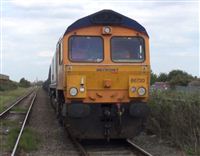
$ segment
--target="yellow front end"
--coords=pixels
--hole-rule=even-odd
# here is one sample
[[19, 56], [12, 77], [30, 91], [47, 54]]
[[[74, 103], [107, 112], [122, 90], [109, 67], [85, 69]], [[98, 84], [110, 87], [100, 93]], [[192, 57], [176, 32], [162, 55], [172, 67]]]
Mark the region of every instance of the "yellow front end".
[[[66, 79], [66, 90], [65, 94], [69, 102], [72, 100], [76, 100], [81, 101], [84, 103], [126, 103], [131, 101], [138, 100], [145, 102], [148, 100], [149, 92], [149, 76], [150, 70], [149, 66], [135, 66], [131, 65], [127, 66], [113, 65], [108, 66], [102, 65], [87, 65], [83, 66], [79, 65], [67, 65], [65, 69]], [[74, 88], [78, 91], [75, 95], [70, 93]]]
[[[149, 40], [148, 36], [130, 29], [122, 27], [116, 26], [110, 26], [112, 32], [108, 34], [103, 34], [104, 26], [93, 26], [79, 29], [71, 32], [65, 36], [64, 35], [63, 44], [64, 69], [63, 82], [65, 87], [64, 90], [65, 100], [67, 104], [73, 101], [81, 101], [84, 103], [127, 103], [135, 100], [145, 102], [148, 100], [149, 94], [150, 69], [149, 52]], [[112, 39], [120, 37], [125, 37], [127, 41], [132, 38], [139, 38], [141, 39], [134, 42], [139, 42], [143, 41], [144, 45], [143, 46], [144, 59], [139, 62], [115, 62], [115, 60], [112, 60], [113, 55], [112, 52]], [[83, 46], [84, 48], [83, 42], [79, 42], [75, 43], [74, 39], [77, 37], [85, 37], [85, 39], [93, 37], [98, 37], [102, 42], [102, 59], [95, 62], [87, 62], [72, 59], [73, 53], [77, 53], [79, 57], [85, 52], [78, 54], [78, 50], [79, 51]], [[92, 50], [98, 49], [92, 43], [88, 45], [88, 48], [94, 47], [90, 52], [96, 53]], [[76, 50], [71, 47], [72, 43], [76, 47], [80, 46], [81, 48]], [[120, 51], [122, 54], [126, 52]]]

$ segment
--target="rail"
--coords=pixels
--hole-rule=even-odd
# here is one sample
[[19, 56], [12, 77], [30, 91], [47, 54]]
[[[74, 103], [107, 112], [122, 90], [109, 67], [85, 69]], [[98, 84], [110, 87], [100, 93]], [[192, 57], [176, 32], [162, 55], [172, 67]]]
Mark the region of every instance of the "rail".
[[20, 139], [22, 135], [26, 124], [30, 113], [34, 102], [36, 98], [37, 95], [36, 92], [32, 100], [27, 112], [25, 118], [23, 122], [18, 136], [13, 149], [11, 155], [12, 156], [14, 156], [16, 153], [20, 140]]
[[130, 146], [132, 148], [136, 150], [140, 153], [145, 156], [154, 156], [143, 149], [139, 146], [134, 143], [129, 139], [126, 140], [127, 142]]
[[18, 104], [32, 93], [34, 91], [31, 91], [28, 93], [27, 94], [16, 101], [10, 106], [0, 113], [0, 119], [4, 117], [12, 108]]

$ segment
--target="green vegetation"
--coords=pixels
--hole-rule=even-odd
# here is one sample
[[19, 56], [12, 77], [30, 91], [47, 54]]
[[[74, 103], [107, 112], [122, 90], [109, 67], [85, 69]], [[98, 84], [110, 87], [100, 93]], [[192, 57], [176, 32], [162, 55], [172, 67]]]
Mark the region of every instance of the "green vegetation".
[[194, 78], [192, 76], [185, 72], [180, 70], [175, 70], [171, 71], [168, 75], [168, 80], [172, 86], [179, 85], [183, 86], [187, 86], [189, 82], [191, 82]]
[[169, 82], [169, 85], [170, 83], [171, 87], [173, 87], [177, 85], [183, 86], [187, 86], [191, 81], [196, 81], [199, 79], [196, 77], [194, 77], [186, 72], [185, 72], [181, 70], [174, 70], [170, 71], [167, 75], [167, 73], [161, 73], [158, 75], [154, 74], [156, 73], [151, 72], [151, 85], [155, 83], [156, 82]]
[[4, 127], [9, 127], [7, 126], [11, 127], [15, 127], [19, 124], [18, 123], [17, 121], [13, 121], [1, 120], [1, 125]]
[[168, 81], [168, 75], [165, 73], [160, 73], [157, 79], [158, 82], [164, 82]]
[[200, 93], [190, 93], [192, 94], [182, 92], [168, 91], [163, 92], [156, 92], [152, 93], [151, 98], [149, 104], [151, 111], [147, 124], [147, 130], [163, 139], [163, 138], [168, 140], [178, 147], [184, 150], [189, 154], [196, 154], [196, 155], [200, 154]]
[[27, 112], [27, 108], [22, 108], [15, 106], [16, 107], [12, 108], [12, 111], [17, 112], [21, 113], [20, 112], [22, 113], [26, 113]]
[[0, 84], [0, 111], [2, 111], [6, 105], [6, 104], [11, 102], [15, 100], [18, 97], [24, 94], [27, 90], [27, 88], [31, 86], [31, 83], [23, 78], [22, 78], [19, 83], [9, 80], [1, 81]]
[[29, 89], [25, 88], [18, 87], [17, 89], [13, 90], [4, 91], [0, 91], [0, 111], [2, 111], [5, 107], [7, 103], [12, 102], [18, 97], [24, 94], [26, 94], [24, 93], [28, 91], [27, 90]]
[[21, 78], [19, 83], [17, 82], [16, 82], [9, 80], [0, 80], [0, 91], [5, 91], [17, 89], [18, 87], [22, 87], [26, 88], [31, 86], [31, 82], [30, 82], [24, 78]]
[[21, 87], [25, 87], [26, 88], [31, 86], [31, 83], [27, 80], [25, 78], [21, 78], [23, 79], [20, 79], [19, 86]]
[[[19, 147], [20, 149], [25, 151], [27, 152], [35, 150], [37, 150], [39, 143], [40, 143], [38, 134], [31, 129], [29, 128], [25, 128], [24, 132], [23, 133], [22, 138], [20, 140]], [[20, 130], [17, 128], [15, 128], [13, 129], [9, 132], [7, 141], [6, 145], [8, 149], [12, 149], [14, 145], [17, 138], [18, 134]]]
[[12, 90], [17, 88], [18, 86], [17, 82], [15, 82], [8, 80], [9, 81], [1, 82], [0, 83], [0, 91]]
[[157, 80], [157, 75], [151, 71], [151, 76], [150, 83], [151, 85], [155, 83]]

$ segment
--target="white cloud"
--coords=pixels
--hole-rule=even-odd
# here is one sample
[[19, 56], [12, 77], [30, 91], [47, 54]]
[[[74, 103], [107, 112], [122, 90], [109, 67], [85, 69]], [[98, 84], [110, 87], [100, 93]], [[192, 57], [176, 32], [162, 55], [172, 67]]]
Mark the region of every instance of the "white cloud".
[[38, 53], [37, 52], [37, 56], [41, 57], [45, 57], [49, 58], [50, 56], [50, 59], [53, 55], [53, 52], [49, 51], [42, 51]]
[[43, 21], [39, 21], [36, 19], [25, 19], [27, 20], [16, 18], [18, 19], [14, 18], [6, 18], [3, 22], [3, 29], [7, 29], [8, 31], [8, 29], [13, 32], [14, 32], [19, 35], [21, 34], [22, 35], [29, 35], [34, 34], [39, 32], [42, 33], [40, 32], [45, 32], [46, 28], [48, 27]]
[[12, 3], [17, 6], [28, 7], [32, 6], [37, 4], [37, 1], [33, 0], [27, 0], [29, 1], [25, 0], [13, 0]]
[[50, 6], [59, 7], [68, 4], [66, 5], [74, 6], [80, 4], [82, 2], [83, 4], [83, 1], [79, 0], [70, 1], [68, 0], [55, 0], [57, 1], [53, 0], [13, 0], [11, 1], [14, 5], [27, 8], [38, 6], [40, 5], [45, 6]]
[[177, 57], [181, 57], [190, 58], [193, 57], [194, 58], [198, 55], [196, 55], [192, 52], [178, 51], [180, 52], [173, 53], [169, 53], [168, 56]]

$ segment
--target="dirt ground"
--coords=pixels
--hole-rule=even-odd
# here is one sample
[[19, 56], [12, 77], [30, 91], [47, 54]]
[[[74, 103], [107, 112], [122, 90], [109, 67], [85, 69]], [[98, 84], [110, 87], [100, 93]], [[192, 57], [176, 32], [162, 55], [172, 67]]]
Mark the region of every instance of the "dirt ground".
[[67, 135], [63, 128], [60, 126], [56, 119], [54, 111], [50, 105], [50, 102], [47, 93], [42, 89], [41, 88], [38, 92], [36, 101], [35, 102], [31, 116], [30, 122], [29, 123], [29, 127], [35, 131], [36, 132], [37, 132], [40, 137], [40, 144], [38, 150], [26, 154], [26, 155], [31, 156], [65, 156], [72, 155], [74, 156], [79, 155], [78, 154], [74, 148], [73, 144], [71, 144], [70, 140], [69, 140]]

